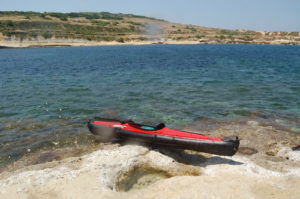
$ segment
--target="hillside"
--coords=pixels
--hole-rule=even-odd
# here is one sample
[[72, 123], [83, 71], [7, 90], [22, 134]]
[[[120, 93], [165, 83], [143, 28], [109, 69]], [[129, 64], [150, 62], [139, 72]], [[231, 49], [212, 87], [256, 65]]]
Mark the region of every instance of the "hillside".
[[19, 47], [71, 45], [91, 45], [114, 44], [120, 44], [124, 43], [129, 44], [166, 43], [225, 43], [244, 43], [267, 44], [300, 44], [300, 32], [273, 32], [261, 31], [261, 32], [246, 30], [227, 30], [215, 28], [209, 28], [192, 25], [188, 25], [173, 23], [158, 19], [130, 14], [114, 14], [106, 12], [94, 13], [48, 13], [26, 12], [12, 12], [0, 12], [0, 46], [5, 47]]

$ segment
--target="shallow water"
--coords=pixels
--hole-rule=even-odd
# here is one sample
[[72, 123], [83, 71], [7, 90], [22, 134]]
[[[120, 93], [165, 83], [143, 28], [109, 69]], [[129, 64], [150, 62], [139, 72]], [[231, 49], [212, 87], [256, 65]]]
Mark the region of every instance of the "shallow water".
[[268, 120], [296, 132], [300, 132], [300, 46], [244, 45], [149, 45], [145, 46], [118, 46], [84, 47], [36, 48], [24, 49], [0, 49], [0, 166], [27, 153], [50, 148], [94, 143], [93, 137], [89, 135], [85, 122], [95, 116], [134, 120], [138, 122], [151, 123], [165, 122], [168, 126], [176, 127], [188, 124], [197, 120], [237, 120], [245, 118]]

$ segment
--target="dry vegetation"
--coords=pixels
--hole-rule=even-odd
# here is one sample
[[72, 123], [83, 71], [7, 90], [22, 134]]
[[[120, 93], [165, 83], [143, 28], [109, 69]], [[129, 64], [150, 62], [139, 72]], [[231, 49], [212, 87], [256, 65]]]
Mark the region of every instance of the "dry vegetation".
[[10, 41], [12, 40], [21, 42], [26, 40], [33, 41], [52, 39], [79, 39], [98, 42], [105, 41], [109, 42], [114, 41], [122, 43], [131, 42], [140, 42], [144, 41], [165, 43], [172, 42], [181, 42], [188, 41], [196, 43], [249, 43], [272, 44], [300, 44], [300, 36], [299, 32], [260, 32], [245, 30], [226, 30], [214, 28], [209, 28], [191, 25], [187, 25], [172, 23], [163, 20], [147, 17], [128, 14], [112, 14], [107, 12], [95, 13], [48, 13], [26, 12], [0, 12], [0, 40]]

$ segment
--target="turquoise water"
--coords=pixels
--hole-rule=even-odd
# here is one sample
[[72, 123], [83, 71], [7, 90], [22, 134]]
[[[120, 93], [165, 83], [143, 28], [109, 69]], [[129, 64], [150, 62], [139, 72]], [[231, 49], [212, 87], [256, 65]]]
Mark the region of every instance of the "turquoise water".
[[145, 46], [118, 46], [84, 47], [36, 48], [24, 49], [0, 49], [0, 164], [8, 161], [14, 157], [20, 157], [27, 152], [56, 146], [61, 147], [66, 145], [87, 144], [93, 140], [86, 128], [86, 121], [96, 116], [125, 119], [132, 119], [138, 122], [151, 123], [165, 122], [169, 126], [174, 127], [188, 124], [197, 120], [232, 120], [253, 117], [265, 119], [274, 118], [295, 130], [299, 129], [300, 107], [300, 46], [244, 45], [149, 45]]

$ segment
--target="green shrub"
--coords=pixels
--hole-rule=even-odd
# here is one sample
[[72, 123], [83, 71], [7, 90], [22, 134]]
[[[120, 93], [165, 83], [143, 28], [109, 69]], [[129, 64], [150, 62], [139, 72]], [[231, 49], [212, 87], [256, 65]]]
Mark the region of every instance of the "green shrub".
[[68, 21], [68, 18], [65, 16], [64, 16], [59, 19], [62, 21]]
[[68, 13], [67, 15], [72, 18], [76, 18], [81, 17], [91, 20], [92, 19], [98, 19], [100, 18], [98, 13], [91, 13], [85, 12], [81, 12], [79, 13]]
[[124, 43], [124, 39], [123, 38], [119, 38], [117, 41], [121, 43]]
[[107, 12], [101, 12], [100, 14], [100, 18], [110, 20], [123, 20], [123, 17], [119, 14], [114, 14]]
[[104, 21], [99, 21], [93, 20], [92, 23], [93, 24], [101, 26], [105, 26], [110, 24], [110, 22]]
[[49, 32], [45, 32], [41, 35], [46, 39], [48, 39], [52, 38], [52, 34]]
[[251, 41], [254, 39], [252, 37], [248, 35], [244, 35], [244, 36], [240, 38], [242, 40], [247, 41]]
[[143, 25], [141, 23], [130, 21], [126, 22], [133, 25], [138, 25], [136, 26]]
[[200, 39], [206, 36], [202, 34], [203, 35], [198, 35], [194, 36], [198, 39]]
[[134, 32], [133, 31], [135, 30], [135, 26], [131, 25], [129, 27], [130, 31]]
[[222, 30], [221, 29], [220, 34], [232, 36], [235, 35], [239, 35], [239, 33], [235, 31], [226, 30]]
[[192, 27], [192, 28], [189, 29], [193, 32], [196, 32], [197, 30], [196, 29]]
[[47, 13], [49, 16], [58, 18], [59, 19], [62, 21], [67, 21], [68, 19], [68, 15], [64, 13]]
[[12, 27], [15, 25], [13, 21], [11, 20], [5, 20], [7, 21], [3, 21], [3, 23], [5, 26]]
[[147, 37], [146, 37], [141, 36], [137, 38], [142, 41], [148, 40], [147, 39]]
[[35, 32], [31, 32], [30, 34], [29, 32], [29, 36], [33, 38], [37, 38], [38, 36], [39, 35]]
[[47, 20], [51, 20], [51, 18], [47, 17], [47, 14], [43, 13], [39, 15], [41, 16], [40, 17]]
[[218, 36], [218, 35], [214, 37], [217, 39], [222, 39], [220, 40], [225, 39], [225, 36], [223, 35]]

